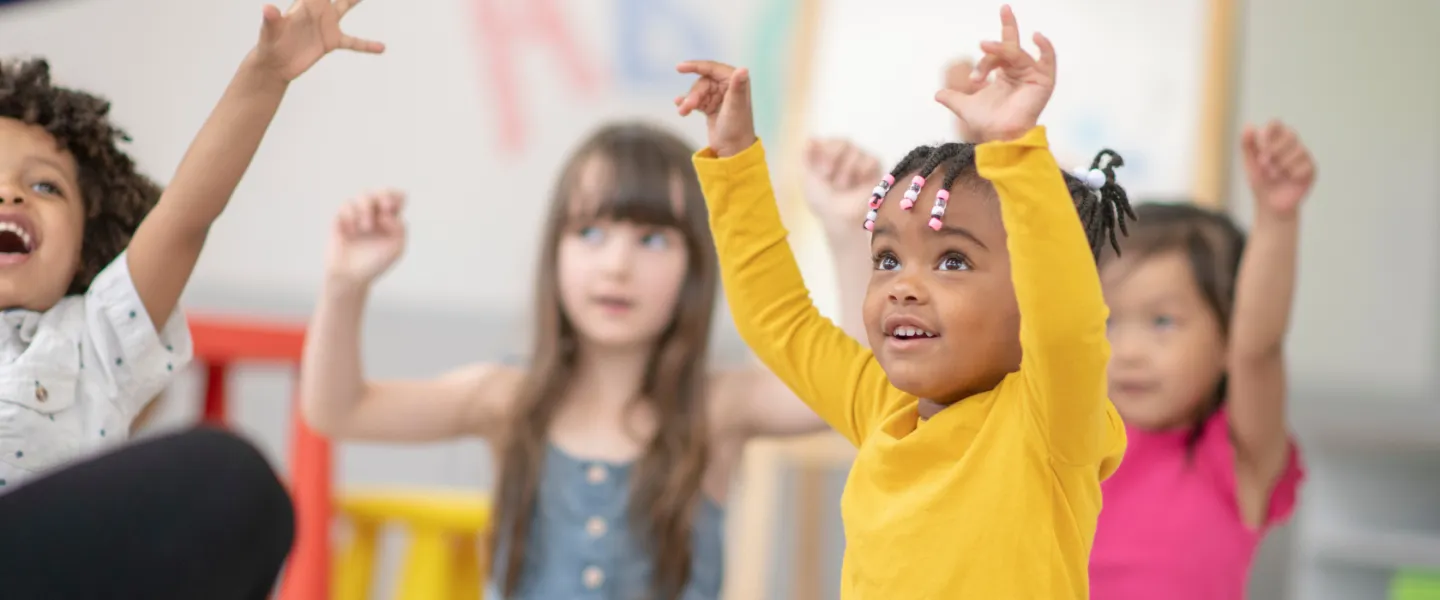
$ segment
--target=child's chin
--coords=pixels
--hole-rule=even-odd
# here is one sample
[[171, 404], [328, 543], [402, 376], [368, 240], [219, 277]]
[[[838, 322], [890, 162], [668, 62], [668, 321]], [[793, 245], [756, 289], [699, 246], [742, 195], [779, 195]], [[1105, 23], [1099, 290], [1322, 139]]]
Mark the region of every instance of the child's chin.
[[945, 392], [935, 386], [933, 370], [925, 369], [920, 365], [912, 364], [905, 360], [901, 364], [887, 365], [881, 364], [892, 386], [906, 393], [921, 398], [942, 398]]

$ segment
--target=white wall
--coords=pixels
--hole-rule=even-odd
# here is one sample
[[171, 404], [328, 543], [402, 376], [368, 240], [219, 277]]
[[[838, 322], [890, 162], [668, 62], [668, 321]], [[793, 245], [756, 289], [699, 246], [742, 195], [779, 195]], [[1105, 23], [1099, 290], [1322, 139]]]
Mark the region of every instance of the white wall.
[[[672, 0], [553, 1], [582, 63], [596, 83], [588, 90], [575, 86], [561, 57], [542, 32], [517, 19], [503, 29], [515, 34], [507, 56], [491, 51], [480, 34], [480, 7], [490, 5], [503, 15], [520, 15], [538, 0], [367, 0], [346, 17], [346, 30], [386, 42], [390, 49], [382, 57], [336, 54], [297, 81], [231, 206], [215, 228], [190, 289], [253, 289], [293, 297], [309, 297], [318, 287], [325, 234], [333, 211], [344, 198], [374, 186], [399, 186], [413, 194], [408, 216], [413, 238], [406, 260], [378, 289], [381, 300], [424, 309], [519, 310], [528, 296], [537, 232], [559, 164], [581, 136], [607, 118], [650, 118], [684, 133], [695, 144], [703, 143], [703, 120], [676, 117], [670, 100], [688, 87], [690, 78], [673, 73], [676, 61], [700, 55], [755, 61], [772, 17], [757, 0], [729, 1], [725, 4]], [[0, 55], [39, 54], [50, 58], [59, 81], [100, 92], [114, 100], [116, 120], [135, 135], [134, 153], [145, 171], [165, 181], [259, 31], [261, 1], [130, 0], [37, 0], [4, 12], [0, 24]], [[491, 57], [513, 65], [520, 114], [502, 115], [497, 93], [507, 89], [490, 75]], [[523, 148], [502, 143], [501, 123], [522, 123]], [[782, 56], [767, 55], [756, 70], [780, 66]]]

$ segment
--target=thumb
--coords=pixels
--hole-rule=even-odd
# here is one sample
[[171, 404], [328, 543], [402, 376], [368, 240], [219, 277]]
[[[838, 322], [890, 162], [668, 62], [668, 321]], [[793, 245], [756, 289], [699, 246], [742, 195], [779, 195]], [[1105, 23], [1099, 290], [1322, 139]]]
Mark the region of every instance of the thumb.
[[953, 113], [958, 116], [961, 114], [963, 106], [969, 95], [953, 89], [942, 89], [936, 93], [934, 97], [936, 101], [943, 105]]
[[262, 10], [262, 24], [261, 39], [264, 41], [272, 41], [277, 37], [279, 27], [282, 17], [280, 10], [275, 6], [271, 4], [266, 4]]

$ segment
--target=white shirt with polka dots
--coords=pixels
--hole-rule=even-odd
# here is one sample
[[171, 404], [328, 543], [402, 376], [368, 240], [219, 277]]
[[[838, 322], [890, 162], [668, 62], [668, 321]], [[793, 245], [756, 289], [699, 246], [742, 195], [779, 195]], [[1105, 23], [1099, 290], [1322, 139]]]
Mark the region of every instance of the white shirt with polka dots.
[[45, 313], [19, 309], [0, 311], [0, 495], [41, 472], [87, 456], [124, 441], [136, 416], [192, 359], [192, 344], [183, 314], [176, 309], [161, 332], [156, 332], [131, 279], [125, 252], [95, 278], [85, 295], [67, 296]]

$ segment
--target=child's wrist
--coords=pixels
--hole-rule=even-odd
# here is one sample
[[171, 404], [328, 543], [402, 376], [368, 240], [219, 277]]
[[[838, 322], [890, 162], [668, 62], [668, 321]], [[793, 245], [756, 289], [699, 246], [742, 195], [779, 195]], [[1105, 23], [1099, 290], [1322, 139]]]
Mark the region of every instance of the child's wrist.
[[237, 75], [237, 79], [261, 90], [283, 93], [288, 86], [289, 82], [278, 69], [270, 65], [259, 55], [258, 50], [252, 50], [244, 59]]
[[752, 133], [745, 137], [736, 140], [713, 143], [711, 147], [718, 158], [730, 158], [743, 152], [755, 144], [758, 140], [757, 136]]
[[1035, 124], [1030, 124], [1026, 126], [1022, 126], [998, 128], [981, 132], [977, 137], [976, 143], [996, 142], [1008, 142], [1020, 139], [1027, 133], [1037, 125]]
[[338, 273], [327, 273], [323, 286], [323, 294], [326, 300], [333, 301], [350, 301], [362, 299], [368, 295], [373, 280], [365, 279]]

